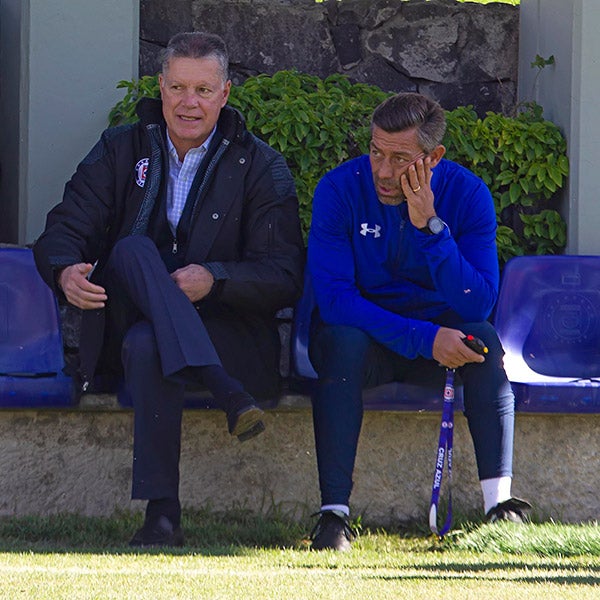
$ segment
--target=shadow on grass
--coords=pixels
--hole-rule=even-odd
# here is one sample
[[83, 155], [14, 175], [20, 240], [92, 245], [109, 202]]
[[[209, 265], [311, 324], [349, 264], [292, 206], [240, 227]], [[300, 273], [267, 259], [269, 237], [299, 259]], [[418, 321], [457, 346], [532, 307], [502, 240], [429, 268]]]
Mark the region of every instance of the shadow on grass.
[[[281, 549], [310, 550], [310, 532], [316, 523], [317, 517], [304, 508], [296, 506], [288, 513], [284, 507], [274, 506], [263, 515], [242, 508], [216, 512], [212, 507], [196, 510], [183, 510], [181, 526], [185, 536], [185, 546], [181, 548], [133, 549], [127, 545], [133, 534], [143, 524], [143, 515], [139, 513], [119, 512], [110, 517], [88, 517], [70, 513], [47, 516], [0, 517], [0, 552], [107, 553], [154, 553], [180, 555], [191, 554], [223, 556], [241, 555], [255, 549]], [[429, 529], [416, 522], [399, 523], [385, 530], [362, 523], [360, 516], [355, 522], [356, 527], [364, 532], [392, 536], [397, 540], [410, 538], [417, 541], [420, 550], [428, 551], [430, 544], [425, 538], [431, 537]]]
[[[305, 512], [300, 518], [275, 510], [262, 515], [243, 509], [233, 509], [221, 512], [210, 509], [184, 510], [181, 524], [185, 537], [185, 547], [179, 548], [133, 549], [127, 544], [135, 531], [143, 524], [143, 514], [122, 512], [110, 517], [87, 517], [68, 513], [50, 516], [0, 517], [0, 552], [71, 553], [100, 553], [128, 554], [145, 553], [181, 555], [192, 554], [211, 556], [233, 556], [247, 554], [249, 550], [262, 549], [277, 549], [310, 550], [310, 533], [316, 522], [316, 517]], [[362, 533], [393, 537], [399, 546], [404, 538], [413, 540], [420, 551], [435, 550], [438, 544], [432, 541], [429, 530], [418, 523], [400, 523], [385, 529], [363, 525], [359, 517], [354, 524]]]
[[[182, 525], [185, 535], [185, 547], [179, 548], [134, 549], [128, 546], [129, 539], [142, 524], [143, 516], [139, 513], [120, 513], [110, 517], [87, 517], [71, 514], [37, 517], [0, 517], [0, 552], [19, 553], [28, 552], [41, 553], [160, 554], [214, 556], [241, 556], [257, 550], [293, 550], [306, 551], [310, 549], [309, 533], [316, 520], [305, 515], [301, 519], [277, 510], [261, 515], [242, 509], [219, 512], [212, 509], [183, 511]], [[600, 578], [589, 574], [600, 572], [600, 530], [594, 526], [583, 527], [548, 524], [516, 525], [512, 524], [484, 525], [480, 522], [459, 520], [450, 534], [441, 540], [431, 535], [427, 527], [419, 521], [401, 523], [382, 529], [357, 520], [354, 524], [364, 531], [355, 545], [359, 553], [376, 558], [381, 552], [440, 555], [440, 561], [435, 560], [428, 565], [414, 566], [420, 571], [433, 573], [447, 570], [451, 578], [463, 576], [469, 578], [498, 569], [513, 571], [526, 568], [536, 554], [536, 569], [554, 570], [552, 581], [600, 584]], [[561, 563], [561, 558], [578, 556], [586, 560], [581, 566], [572, 564], [565, 568], [576, 569], [572, 576], [555, 572]], [[471, 563], [467, 560], [455, 564], [446, 562], [452, 552], [466, 552], [481, 559]], [[532, 573], [530, 581], [547, 581]], [[519, 556], [525, 554], [530, 558], [521, 560]], [[587, 574], [577, 574], [580, 569], [586, 570]], [[505, 558], [496, 559], [494, 554]]]
[[[448, 571], [447, 575], [440, 575], [440, 568], [433, 565], [429, 567], [421, 566], [412, 567], [410, 571], [417, 571], [410, 574], [400, 574], [396, 576], [383, 575], [385, 576], [371, 575], [364, 577], [368, 579], [390, 581], [405, 581], [444, 580], [456, 582], [461, 581], [481, 581], [485, 580], [497, 582], [516, 583], [571, 585], [591, 585], [596, 586], [600, 584], [600, 576], [588, 574], [589, 567], [582, 567], [580, 574], [577, 569], [569, 569], [569, 575], [556, 573], [557, 564], [543, 565], [536, 565], [535, 569], [548, 569], [549, 573], [544, 575], [534, 574], [517, 575], [513, 571], [526, 570], [531, 570], [531, 563], [500, 563], [496, 565], [486, 564], [484, 569], [479, 571], [471, 564], [450, 563], [444, 565], [444, 569]], [[488, 576], [482, 576], [481, 571], [487, 571], [492, 569], [496, 571]]]
[[0, 552], [73, 553], [99, 552], [120, 554], [125, 553], [148, 553], [182, 555], [188, 554], [215, 555], [236, 555], [245, 553], [251, 548], [287, 548], [300, 549], [308, 546], [306, 527], [300, 523], [279, 518], [258, 516], [246, 510], [220, 512], [208, 511], [183, 511], [182, 526], [185, 536], [185, 546], [180, 548], [134, 549], [129, 547], [128, 543], [133, 534], [143, 524], [142, 514], [118, 513], [111, 517], [87, 517], [71, 514], [64, 514], [41, 517], [0, 517]]

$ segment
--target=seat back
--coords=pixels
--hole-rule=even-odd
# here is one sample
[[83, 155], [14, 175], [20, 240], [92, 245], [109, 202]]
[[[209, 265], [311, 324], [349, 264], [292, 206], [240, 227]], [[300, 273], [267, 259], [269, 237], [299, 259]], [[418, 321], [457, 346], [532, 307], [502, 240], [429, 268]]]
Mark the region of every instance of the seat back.
[[304, 284], [303, 293], [294, 310], [294, 316], [292, 324], [290, 353], [291, 351], [291, 372], [292, 376], [309, 380], [317, 380], [317, 374], [309, 358], [309, 342], [312, 319], [316, 307], [316, 303], [311, 279], [307, 268], [304, 277]]
[[506, 353], [504, 363], [510, 382], [534, 383], [558, 381], [566, 379], [588, 379], [600, 377], [600, 256], [530, 256], [513, 258], [505, 267], [495, 317], [495, 326]]
[[62, 340], [57, 302], [53, 294], [41, 278], [34, 263], [32, 251], [26, 248], [0, 247], [0, 407], [45, 404], [68, 404], [72, 403], [70, 379], [63, 374], [64, 361]]

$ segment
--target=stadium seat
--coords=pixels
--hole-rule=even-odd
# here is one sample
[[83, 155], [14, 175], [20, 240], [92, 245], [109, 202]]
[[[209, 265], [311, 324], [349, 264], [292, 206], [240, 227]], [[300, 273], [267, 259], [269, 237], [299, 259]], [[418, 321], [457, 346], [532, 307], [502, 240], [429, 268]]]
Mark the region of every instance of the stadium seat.
[[71, 405], [73, 401], [71, 378], [63, 374], [64, 360], [57, 302], [53, 294], [40, 277], [34, 263], [32, 251], [26, 248], [2, 247], [0, 251], [0, 408], [43, 407], [54, 407]]
[[517, 410], [529, 412], [595, 413], [600, 411], [600, 256], [530, 256], [513, 258], [505, 267], [494, 322], [506, 353], [504, 361], [507, 374], [515, 393]]

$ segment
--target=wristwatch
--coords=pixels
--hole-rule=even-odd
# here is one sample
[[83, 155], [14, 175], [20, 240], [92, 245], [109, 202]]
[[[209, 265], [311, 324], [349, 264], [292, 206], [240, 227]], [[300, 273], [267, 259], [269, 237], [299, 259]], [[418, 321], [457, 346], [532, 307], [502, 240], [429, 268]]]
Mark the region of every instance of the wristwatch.
[[445, 222], [437, 216], [433, 216], [429, 218], [426, 226], [420, 229], [420, 231], [427, 234], [432, 235], [438, 234], [444, 230], [447, 226]]

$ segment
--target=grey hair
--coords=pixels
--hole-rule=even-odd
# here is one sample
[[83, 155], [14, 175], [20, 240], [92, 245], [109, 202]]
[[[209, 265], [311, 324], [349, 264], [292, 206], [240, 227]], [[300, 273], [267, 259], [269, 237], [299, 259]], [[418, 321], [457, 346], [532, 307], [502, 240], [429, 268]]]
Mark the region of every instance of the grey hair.
[[376, 126], [389, 133], [394, 133], [416, 128], [418, 142], [424, 152], [429, 153], [441, 144], [446, 130], [446, 123], [445, 112], [439, 104], [426, 96], [416, 93], [399, 93], [383, 101], [374, 111], [371, 122], [371, 127]]
[[218, 61], [224, 82], [229, 79], [229, 57], [227, 48], [223, 39], [219, 35], [203, 32], [184, 32], [174, 35], [169, 41], [167, 47], [162, 50], [159, 56], [159, 60], [161, 65], [161, 72], [164, 74], [168, 69], [170, 60], [174, 58], [212, 58]]

